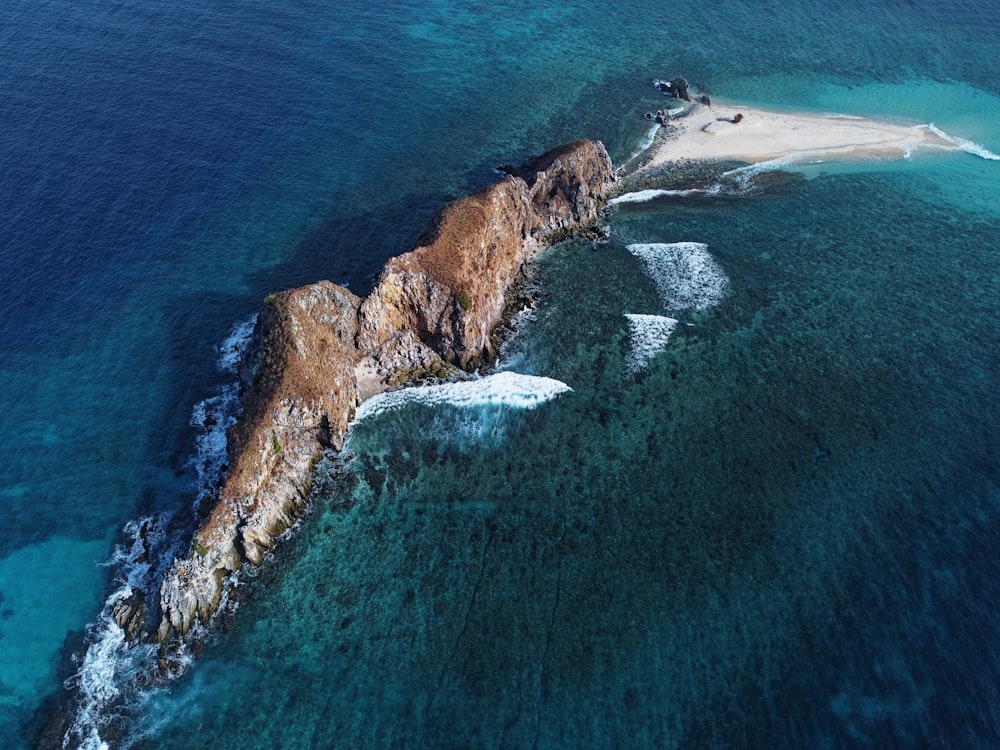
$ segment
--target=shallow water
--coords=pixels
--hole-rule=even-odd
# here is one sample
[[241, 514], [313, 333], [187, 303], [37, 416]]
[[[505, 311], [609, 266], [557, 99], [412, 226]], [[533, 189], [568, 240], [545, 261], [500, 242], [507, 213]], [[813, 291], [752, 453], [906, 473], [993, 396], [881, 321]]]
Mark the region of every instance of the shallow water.
[[[145, 698], [132, 729], [156, 746], [264, 746], [414, 744], [611, 745], [623, 737], [652, 746], [862, 744], [988, 746], [997, 742], [995, 643], [996, 426], [998, 163], [964, 154], [890, 164], [818, 165], [750, 197], [670, 197], [616, 209], [611, 246], [558, 247], [542, 263], [545, 294], [504, 366], [562, 381], [574, 389], [535, 409], [410, 405], [358, 426], [347, 484], [319, 502], [298, 538], [247, 587], [249, 599], [229, 630], [181, 680]], [[103, 566], [128, 519], [186, 509], [199, 491], [192, 409], [232, 379], [216, 367], [220, 342], [273, 290], [328, 277], [364, 293], [384, 258], [408, 248], [437, 205], [493, 180], [492, 168], [577, 136], [601, 137], [623, 162], [649, 132], [639, 113], [663, 106], [649, 80], [679, 73], [716, 95], [756, 104], [925, 121], [999, 154], [996, 9], [965, 3], [672, 5], [670, 21], [648, 3], [424, 4], [301, 3], [289, 10], [249, 1], [218, 9], [196, 2], [107, 4], [18, 2], [0, 32], [3, 129], [0, 133], [0, 289], [3, 293], [0, 502], [7, 530], [0, 544], [0, 737], [11, 747], [29, 743], [43, 699], [56, 695], [118, 569]], [[630, 243], [703, 242], [731, 281], [719, 305], [700, 312], [667, 310]], [[678, 318], [666, 348], [631, 375], [628, 313]]]

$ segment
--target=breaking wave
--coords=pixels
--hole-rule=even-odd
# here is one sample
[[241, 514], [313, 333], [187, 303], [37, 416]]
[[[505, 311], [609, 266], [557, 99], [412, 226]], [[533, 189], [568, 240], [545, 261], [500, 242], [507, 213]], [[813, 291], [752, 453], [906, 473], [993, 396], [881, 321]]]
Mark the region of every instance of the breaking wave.
[[654, 124], [646, 134], [635, 152], [619, 167], [619, 171], [623, 170], [627, 167], [647, 150], [653, 143], [660, 128], [660, 124]]
[[626, 193], [608, 200], [608, 205], [615, 205], [631, 203], [645, 203], [661, 197], [687, 197], [697, 195], [712, 196], [719, 195], [722, 191], [722, 186], [717, 183], [706, 188], [672, 189], [649, 189]]
[[625, 361], [626, 372], [634, 374], [645, 368], [654, 357], [666, 348], [673, 332], [679, 322], [675, 319], [663, 316], [640, 314], [625, 314], [629, 327], [631, 349]]
[[217, 366], [222, 373], [236, 374], [238, 366], [249, 344], [259, 316], [255, 314], [245, 320], [235, 324], [228, 336], [219, 347], [219, 356], [217, 360]]
[[237, 382], [222, 387], [217, 395], [204, 400], [195, 405], [189, 425], [199, 429], [199, 433], [195, 439], [195, 453], [188, 462], [198, 476], [198, 487], [195, 507], [199, 507], [216, 494], [228, 465], [227, 440], [227, 432], [230, 427], [234, 426], [241, 411], [242, 405]]
[[627, 246], [628, 251], [642, 260], [655, 284], [666, 309], [671, 310], [691, 309], [701, 311], [718, 304], [728, 287], [729, 281], [723, 269], [709, 253], [705, 244], [694, 242], [678, 242], [674, 243], [634, 244]]
[[799, 164], [822, 164], [823, 160], [809, 158], [807, 154], [799, 156], [784, 156], [761, 162], [747, 164], [721, 173], [721, 182], [712, 183], [706, 187], [678, 189], [660, 189], [654, 188], [625, 193], [607, 200], [609, 206], [650, 202], [659, 198], [675, 197], [680, 198], [697, 196], [711, 198], [722, 196], [741, 196], [751, 194], [759, 189], [754, 179], [760, 174], [790, 169]]
[[[117, 567], [117, 588], [106, 600], [96, 622], [88, 627], [88, 646], [77, 671], [66, 683], [67, 688], [75, 693], [77, 702], [73, 721], [63, 740], [63, 748], [80, 748], [84, 750], [105, 750], [110, 746], [100, 735], [118, 716], [124, 705], [136, 695], [136, 681], [155, 661], [156, 646], [149, 644], [129, 644], [127, 635], [114, 616], [117, 609], [138, 595], [156, 591], [165, 571], [190, 540], [181, 527], [170, 526], [175, 514], [161, 513], [128, 522], [123, 529], [128, 544], [117, 546], [106, 564]], [[187, 463], [197, 475], [194, 504], [196, 509], [215, 495], [228, 468], [226, 431], [234, 424], [243, 407], [236, 382], [221, 387], [217, 393], [193, 406], [190, 424], [198, 429], [194, 453]], [[225, 373], [234, 374], [247, 348], [257, 319], [255, 315], [236, 324], [219, 348], [218, 368]], [[191, 657], [182, 649], [172, 657], [171, 674], [183, 673]]]
[[737, 193], [744, 194], [755, 192], [757, 186], [754, 182], [754, 178], [764, 173], [790, 170], [796, 166], [805, 164], [810, 165], [824, 163], [825, 160], [813, 158], [814, 155], [805, 154], [780, 156], [774, 159], [749, 164], [724, 172], [722, 177], [732, 182]]
[[984, 147], [972, 141], [968, 140], [946, 133], [932, 124], [927, 124], [927, 129], [947, 141], [953, 144], [965, 152], [987, 160], [1000, 160], [1000, 156], [990, 151]]
[[643, 140], [639, 145], [637, 154], [642, 152], [649, 148], [655, 140], [656, 135], [660, 128], [660, 124], [654, 124], [647, 133]]
[[414, 403], [435, 406], [444, 404], [460, 407], [502, 406], [520, 409], [534, 408], [572, 389], [563, 382], [550, 378], [526, 375], [508, 371], [504, 371], [476, 379], [436, 385], [408, 387], [380, 394], [367, 400], [357, 410], [354, 420], [359, 421]]

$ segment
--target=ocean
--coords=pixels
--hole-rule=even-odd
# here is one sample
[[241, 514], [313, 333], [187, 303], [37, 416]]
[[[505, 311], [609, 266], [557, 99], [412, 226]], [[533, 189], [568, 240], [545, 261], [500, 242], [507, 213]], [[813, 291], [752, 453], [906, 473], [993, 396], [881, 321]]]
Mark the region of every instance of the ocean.
[[[67, 695], [84, 684], [94, 699], [66, 737], [66, 748], [573, 747], [996, 747], [1000, 742], [1000, 404], [1000, 124], [1000, 4], [944, 1], [626, 2], [343, 2], [10, 0], [0, 22], [0, 374], [0, 511], [0, 746], [58, 746], [45, 731]], [[386, 258], [407, 251], [441, 205], [498, 179], [494, 170], [580, 136], [603, 140], [617, 165], [629, 160], [650, 132], [642, 114], [666, 104], [651, 81], [680, 74], [712, 96], [771, 108], [929, 123], [965, 141], [966, 151], [896, 161], [802, 165], [749, 179], [743, 191], [658, 197], [613, 208], [607, 245], [568, 240], [537, 263], [537, 303], [521, 317], [497, 367], [504, 375], [471, 392], [413, 395], [356, 422], [341, 464], [320, 464], [310, 513], [260, 570], [240, 574], [240, 604], [175, 680], [138, 687], [129, 676], [146, 651], [121, 647], [101, 610], [128, 579], [141, 586], [143, 566], [124, 562], [136, 523], [157, 518], [183, 548], [184, 520], [217, 479], [224, 461], [217, 422], [234, 413], [232, 358], [266, 294], [325, 278], [366, 294]], [[702, 286], [678, 288], [678, 267], [701, 274]]]

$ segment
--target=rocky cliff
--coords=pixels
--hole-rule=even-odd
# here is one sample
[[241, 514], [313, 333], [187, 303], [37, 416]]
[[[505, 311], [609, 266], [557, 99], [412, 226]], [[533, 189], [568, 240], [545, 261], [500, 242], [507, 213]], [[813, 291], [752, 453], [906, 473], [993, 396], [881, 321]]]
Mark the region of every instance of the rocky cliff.
[[[229, 436], [230, 468], [217, 503], [195, 534], [188, 556], [174, 560], [159, 591], [160, 620], [151, 634], [165, 643], [188, 632], [196, 621], [206, 622], [218, 608], [226, 577], [247, 562], [257, 564], [304, 508], [314, 463], [326, 448], [340, 449], [355, 408], [366, 398], [422, 376], [445, 373], [451, 368], [474, 369], [495, 357], [493, 335], [503, 315], [507, 294], [526, 263], [547, 243], [595, 222], [614, 174], [610, 160], [601, 143], [583, 140], [557, 148], [519, 168], [508, 168], [505, 180], [445, 206], [413, 251], [389, 260], [366, 300], [326, 281], [268, 297], [242, 368], [245, 409]], [[123, 611], [119, 623], [140, 623], [147, 618]]]

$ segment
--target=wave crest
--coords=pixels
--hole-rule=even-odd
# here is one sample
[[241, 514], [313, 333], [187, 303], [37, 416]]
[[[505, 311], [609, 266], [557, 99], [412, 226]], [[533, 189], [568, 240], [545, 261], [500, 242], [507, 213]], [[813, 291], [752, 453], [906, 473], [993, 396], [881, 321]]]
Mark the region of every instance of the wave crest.
[[695, 242], [677, 242], [673, 243], [634, 244], [627, 246], [628, 251], [642, 260], [649, 274], [655, 283], [665, 307], [671, 310], [692, 309], [700, 312], [719, 303], [728, 287], [729, 281], [725, 272], [715, 259], [708, 252], [707, 245]]
[[947, 133], [938, 128], [932, 124], [925, 126], [932, 132], [947, 141], [955, 145], [963, 151], [987, 160], [1000, 160], [1000, 155], [995, 154], [979, 144]]
[[645, 368], [654, 357], [666, 348], [673, 332], [679, 322], [675, 319], [663, 316], [640, 314], [625, 314], [629, 327], [631, 347], [625, 363], [627, 372], [634, 374]]
[[661, 197], [688, 197], [696, 195], [713, 196], [719, 195], [722, 191], [722, 186], [717, 183], [706, 188], [670, 189], [649, 189], [626, 193], [608, 200], [608, 205], [617, 205], [631, 203], [646, 203]]
[[354, 420], [359, 421], [414, 403], [435, 406], [444, 404], [465, 408], [491, 406], [502, 406], [520, 409], [534, 408], [572, 389], [563, 382], [550, 378], [526, 375], [508, 371], [504, 371], [476, 379], [436, 385], [410, 387], [377, 395], [364, 402], [357, 410]]

